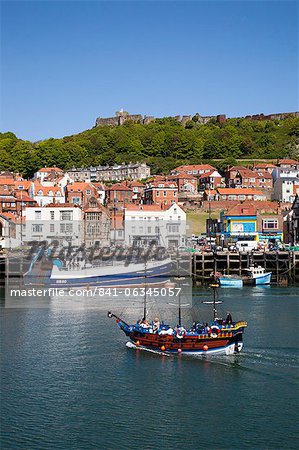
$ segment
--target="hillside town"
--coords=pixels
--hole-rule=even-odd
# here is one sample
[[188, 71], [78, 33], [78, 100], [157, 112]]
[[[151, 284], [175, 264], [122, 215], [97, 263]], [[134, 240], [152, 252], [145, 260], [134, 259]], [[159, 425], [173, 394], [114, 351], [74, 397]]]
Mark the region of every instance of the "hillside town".
[[[299, 245], [299, 162], [291, 159], [282, 159], [275, 162], [259, 162], [250, 166], [234, 166], [221, 170], [209, 164], [183, 165], [176, 168], [166, 175], [153, 175], [146, 163], [125, 164], [106, 167], [73, 168], [65, 172], [57, 167], [44, 167], [39, 169], [32, 179], [23, 179], [19, 173], [4, 172], [0, 173], [0, 243], [2, 249], [16, 248], [34, 240], [52, 242], [56, 240], [74, 245], [103, 246], [114, 244], [144, 246], [154, 243], [168, 247], [179, 248], [191, 246], [211, 250], [214, 246], [228, 247], [235, 246], [239, 242], [251, 242], [248, 248], [277, 248], [282, 245], [295, 246]], [[189, 220], [190, 216], [195, 220], [195, 234]], [[202, 229], [196, 225], [204, 217]]]

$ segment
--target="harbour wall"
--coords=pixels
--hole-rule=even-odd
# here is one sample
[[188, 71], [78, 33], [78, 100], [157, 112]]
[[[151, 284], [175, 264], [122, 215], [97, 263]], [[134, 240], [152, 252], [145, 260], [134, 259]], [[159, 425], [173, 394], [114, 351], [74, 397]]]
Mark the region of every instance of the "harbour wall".
[[264, 267], [267, 272], [272, 272], [271, 284], [284, 285], [295, 284], [299, 284], [299, 252], [295, 251], [291, 252], [287, 251], [280, 251], [276, 252], [260, 252], [244, 253], [222, 252], [213, 253], [205, 252], [197, 252], [193, 253], [192, 262], [192, 267], [193, 281], [195, 285], [207, 284], [211, 278], [211, 273], [218, 272], [222, 274], [235, 275], [248, 275], [246, 269], [251, 265]]

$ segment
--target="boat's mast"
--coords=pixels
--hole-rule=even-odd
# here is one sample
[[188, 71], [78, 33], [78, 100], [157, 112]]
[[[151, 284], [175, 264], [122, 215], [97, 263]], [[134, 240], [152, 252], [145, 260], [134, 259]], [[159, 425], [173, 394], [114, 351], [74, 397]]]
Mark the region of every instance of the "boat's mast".
[[145, 275], [144, 292], [144, 299], [143, 316], [143, 320], [146, 320], [146, 299], [147, 301], [146, 295], [147, 285], [146, 283], [147, 271], [146, 258], [145, 260]]
[[[181, 295], [179, 291], [179, 325], [181, 328]], [[179, 285], [180, 287], [180, 282]]]
[[[179, 294], [178, 311], [178, 319], [179, 325], [181, 328], [181, 321], [182, 323], [181, 316], [181, 291], [179, 290]], [[179, 288], [180, 290], [180, 277], [181, 279], [179, 272], [179, 261], [178, 248], [177, 250], [177, 275], [179, 283]]]
[[217, 316], [216, 301], [216, 289], [219, 287], [218, 284], [211, 284], [210, 286], [213, 290], [213, 314], [214, 320], [215, 320]]
[[216, 287], [214, 287], [213, 290], [213, 306], [214, 320], [215, 320], [217, 316], [216, 303]]

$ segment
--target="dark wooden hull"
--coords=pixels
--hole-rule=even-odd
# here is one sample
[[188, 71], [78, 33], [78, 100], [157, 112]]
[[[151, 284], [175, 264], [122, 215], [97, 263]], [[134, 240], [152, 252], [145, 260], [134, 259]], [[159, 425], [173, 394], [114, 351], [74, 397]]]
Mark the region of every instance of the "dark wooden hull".
[[142, 347], [158, 351], [174, 353], [180, 352], [199, 353], [206, 353], [218, 350], [220, 351], [225, 349], [230, 346], [235, 346], [235, 351], [238, 351], [238, 346], [242, 341], [242, 330], [235, 334], [231, 333], [222, 333], [213, 338], [208, 335], [187, 335], [180, 339], [175, 336], [163, 336], [156, 334], [137, 332], [135, 331], [128, 334], [128, 336], [133, 343], [138, 347]]

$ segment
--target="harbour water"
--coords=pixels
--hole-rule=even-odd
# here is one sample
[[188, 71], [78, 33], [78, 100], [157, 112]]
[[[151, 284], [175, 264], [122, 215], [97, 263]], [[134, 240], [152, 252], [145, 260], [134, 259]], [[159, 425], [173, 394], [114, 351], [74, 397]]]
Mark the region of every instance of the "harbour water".
[[[89, 301], [84, 304], [73, 301], [62, 305], [54, 299], [42, 307], [18, 308], [5, 308], [3, 300], [1, 313], [1, 449], [59, 449], [63, 450], [72, 449], [206, 449], [298, 449], [297, 423], [298, 419], [298, 311], [299, 289], [295, 287], [282, 288], [269, 286], [260, 288], [220, 289], [220, 297], [224, 300], [222, 312], [231, 311], [235, 320], [243, 319], [249, 322], [245, 332], [243, 352], [235, 356], [218, 356], [194, 359], [177, 356], [166, 357], [125, 348], [126, 337], [107, 316], [107, 304]], [[204, 316], [207, 312], [201, 301], [211, 295], [206, 288], [194, 291], [193, 310], [195, 314]], [[125, 305], [109, 306], [118, 313], [130, 314]]]

